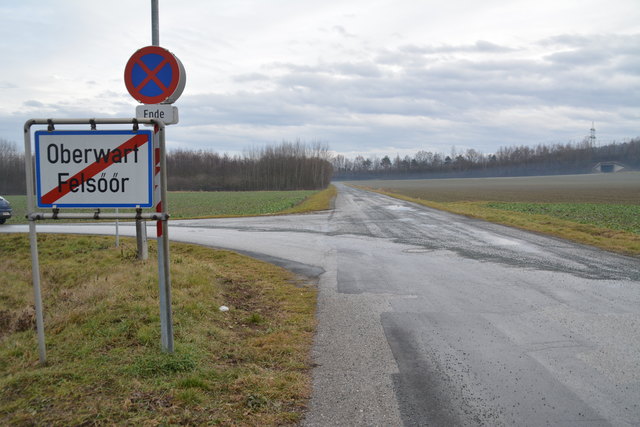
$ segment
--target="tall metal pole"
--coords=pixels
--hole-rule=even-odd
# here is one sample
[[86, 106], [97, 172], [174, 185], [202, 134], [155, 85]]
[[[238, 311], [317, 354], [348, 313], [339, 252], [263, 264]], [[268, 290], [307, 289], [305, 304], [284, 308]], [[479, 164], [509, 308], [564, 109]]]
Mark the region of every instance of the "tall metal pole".
[[152, 22], [152, 46], [159, 46], [159, 19], [158, 4], [158, 0], [151, 0]]
[[[161, 344], [163, 352], [174, 353], [173, 326], [171, 304], [171, 285], [170, 268], [169, 249], [168, 226], [167, 219], [163, 214], [163, 220], [157, 222], [157, 234], [158, 256], [160, 309], [161, 333]], [[161, 123], [156, 125], [158, 144], [160, 158], [158, 160], [160, 165], [159, 188], [159, 202], [156, 206], [157, 212], [164, 213], [168, 213], [167, 198], [166, 150], [165, 133], [165, 126]]]
[[[164, 352], [174, 353], [173, 326], [171, 304], [171, 286], [169, 252], [168, 225], [166, 219], [157, 222], [157, 234], [158, 256], [159, 280], [160, 313], [161, 327], [161, 347]], [[155, 128], [158, 138], [158, 146], [160, 155], [160, 159], [156, 159], [160, 164], [160, 194], [155, 194], [160, 200], [156, 200], [156, 207], [157, 211], [167, 212], [167, 201], [166, 190], [167, 186], [165, 148], [165, 128], [163, 124], [161, 125], [156, 124]], [[159, 46], [159, 25], [158, 0], [151, 0], [152, 18], [152, 46]]]

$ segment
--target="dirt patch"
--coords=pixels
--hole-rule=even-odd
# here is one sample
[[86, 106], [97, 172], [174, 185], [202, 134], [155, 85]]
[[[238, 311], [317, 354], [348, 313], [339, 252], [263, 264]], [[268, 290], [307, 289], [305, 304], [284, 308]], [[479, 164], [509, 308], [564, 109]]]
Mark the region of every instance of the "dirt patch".
[[35, 308], [32, 306], [28, 306], [19, 310], [0, 310], [0, 338], [15, 332], [19, 332], [35, 328], [36, 321]]

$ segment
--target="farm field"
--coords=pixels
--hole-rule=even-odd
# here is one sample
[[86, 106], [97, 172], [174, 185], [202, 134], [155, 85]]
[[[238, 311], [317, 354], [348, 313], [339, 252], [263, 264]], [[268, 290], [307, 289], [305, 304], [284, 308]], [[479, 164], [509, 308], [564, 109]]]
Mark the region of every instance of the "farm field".
[[558, 202], [569, 203], [600, 203], [640, 205], [640, 171], [614, 174], [595, 174], [528, 177], [488, 178], [439, 179], [417, 180], [375, 180], [352, 182], [353, 184], [400, 193], [408, 196], [436, 202], [487, 201], [544, 203]]
[[[168, 192], [168, 198], [169, 212], [172, 219], [237, 216], [251, 216], [284, 213], [300, 213], [315, 210], [328, 209], [332, 198], [335, 193], [335, 188], [329, 186], [329, 189], [320, 191], [313, 190], [303, 191], [260, 191], [238, 192]], [[26, 210], [26, 196], [15, 196], [4, 196], [12, 204], [14, 216], [7, 223], [28, 223], [25, 218]], [[70, 211], [79, 212], [84, 210], [71, 209]], [[133, 210], [121, 209], [121, 213]], [[92, 212], [92, 209], [83, 211]]]
[[631, 255], [640, 255], [640, 171], [626, 173], [531, 177], [460, 179], [406, 180], [375, 180], [350, 183], [358, 186], [455, 213], [534, 231], [545, 233], [614, 251]]
[[316, 193], [316, 191], [254, 191], [250, 192], [169, 192], [169, 204], [173, 218], [192, 218], [206, 216], [236, 216], [273, 214], [289, 209]]

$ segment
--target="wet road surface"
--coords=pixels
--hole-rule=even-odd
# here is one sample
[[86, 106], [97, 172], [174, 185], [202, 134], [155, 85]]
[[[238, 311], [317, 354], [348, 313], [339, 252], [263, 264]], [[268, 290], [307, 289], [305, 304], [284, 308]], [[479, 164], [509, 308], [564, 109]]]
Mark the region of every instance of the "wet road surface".
[[[640, 424], [640, 261], [555, 239], [445, 213], [373, 193], [340, 185], [334, 211], [307, 215], [182, 221], [170, 221], [170, 239], [236, 250], [281, 265], [299, 273], [319, 278], [318, 329], [314, 349], [313, 396], [305, 425], [404, 425], [408, 426], [477, 425], [636, 425]], [[113, 226], [74, 225], [73, 232], [113, 233]], [[69, 225], [38, 225], [38, 231], [69, 231]], [[120, 225], [122, 234], [133, 234], [133, 228]], [[18, 231], [25, 226], [5, 226], [1, 230]]]

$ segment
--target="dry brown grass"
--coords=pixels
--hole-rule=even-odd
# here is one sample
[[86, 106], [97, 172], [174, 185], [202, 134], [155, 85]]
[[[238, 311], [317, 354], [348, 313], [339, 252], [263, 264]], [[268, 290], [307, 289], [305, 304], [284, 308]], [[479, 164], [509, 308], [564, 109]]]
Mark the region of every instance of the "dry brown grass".
[[[304, 413], [310, 392], [310, 351], [315, 325], [315, 287], [283, 269], [233, 253], [189, 245], [171, 244], [175, 353], [171, 356], [160, 351], [157, 267], [156, 262], [140, 262], [135, 259], [135, 242], [124, 239], [122, 248], [114, 248], [112, 239], [107, 237], [39, 235], [48, 365], [39, 367], [33, 324], [28, 240], [26, 235], [0, 235], [0, 322], [11, 325], [0, 338], [0, 425], [211, 425], [284, 425], [297, 423]], [[217, 310], [222, 305], [230, 306], [228, 313]], [[154, 257], [154, 244], [149, 251]]]

